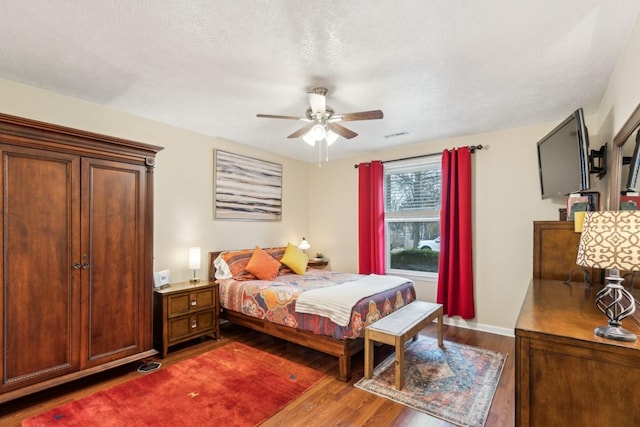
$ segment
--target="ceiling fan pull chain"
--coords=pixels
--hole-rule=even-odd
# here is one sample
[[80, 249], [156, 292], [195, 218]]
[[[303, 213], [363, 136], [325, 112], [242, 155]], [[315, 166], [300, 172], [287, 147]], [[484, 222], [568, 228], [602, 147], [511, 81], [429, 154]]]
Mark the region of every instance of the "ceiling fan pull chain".
[[325, 156], [326, 154], [325, 161], [328, 162], [329, 160], [329, 154], [328, 156], [329, 151], [329, 147], [328, 143], [325, 138], [324, 142], [325, 148]]

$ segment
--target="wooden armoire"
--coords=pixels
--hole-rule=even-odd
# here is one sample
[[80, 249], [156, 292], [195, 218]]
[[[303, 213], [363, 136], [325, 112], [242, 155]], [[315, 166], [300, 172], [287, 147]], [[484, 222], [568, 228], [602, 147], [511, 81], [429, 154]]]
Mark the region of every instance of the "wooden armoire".
[[6, 115], [0, 114], [0, 137], [2, 210], [0, 275], [2, 282], [0, 305], [2, 312], [0, 367], [0, 403], [5, 401], [123, 364], [149, 358], [156, 354], [152, 342], [153, 242], [153, 166], [160, 147]]

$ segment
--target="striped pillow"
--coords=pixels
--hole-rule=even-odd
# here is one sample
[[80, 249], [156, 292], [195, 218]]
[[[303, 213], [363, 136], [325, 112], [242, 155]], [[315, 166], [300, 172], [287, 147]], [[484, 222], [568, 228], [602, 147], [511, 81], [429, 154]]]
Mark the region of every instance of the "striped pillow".
[[228, 252], [221, 254], [222, 258], [227, 264], [233, 279], [238, 280], [255, 280], [256, 276], [246, 271], [246, 267], [253, 254], [253, 249], [249, 250], [245, 250]]

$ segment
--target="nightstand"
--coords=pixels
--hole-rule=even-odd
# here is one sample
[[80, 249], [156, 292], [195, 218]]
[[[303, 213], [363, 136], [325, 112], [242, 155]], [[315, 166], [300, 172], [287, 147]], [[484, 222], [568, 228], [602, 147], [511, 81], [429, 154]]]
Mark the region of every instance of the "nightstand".
[[175, 283], [164, 289], [155, 289], [154, 294], [154, 346], [160, 353], [159, 357], [163, 358], [167, 355], [168, 347], [195, 338], [207, 336], [216, 339], [220, 338], [219, 315], [219, 303], [218, 284], [212, 281], [203, 280], [196, 283], [185, 282]]
[[308, 264], [306, 265], [310, 268], [317, 269], [323, 269], [328, 266], [329, 261], [328, 259], [322, 258], [309, 258]]

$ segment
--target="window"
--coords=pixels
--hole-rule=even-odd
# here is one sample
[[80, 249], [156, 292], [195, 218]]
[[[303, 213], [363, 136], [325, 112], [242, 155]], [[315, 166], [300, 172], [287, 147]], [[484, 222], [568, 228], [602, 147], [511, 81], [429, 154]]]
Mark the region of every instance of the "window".
[[438, 270], [440, 243], [441, 166], [440, 155], [431, 156], [385, 164], [384, 171], [385, 223], [386, 255], [386, 269], [391, 272], [395, 271], [404, 273], [436, 275]]

